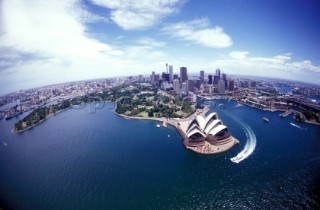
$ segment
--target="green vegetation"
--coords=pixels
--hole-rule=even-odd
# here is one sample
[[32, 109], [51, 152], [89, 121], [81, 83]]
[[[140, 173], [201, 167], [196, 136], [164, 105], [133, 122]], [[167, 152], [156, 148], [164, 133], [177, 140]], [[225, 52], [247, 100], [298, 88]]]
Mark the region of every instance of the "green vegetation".
[[17, 131], [18, 132], [31, 127], [37, 124], [48, 117], [60, 111], [68, 108], [71, 107], [71, 102], [67, 100], [64, 101], [63, 100], [60, 104], [56, 104], [46, 107], [41, 107], [34, 110], [28, 115], [21, 120], [16, 123], [15, 126], [15, 131]]
[[180, 118], [189, 115], [195, 111], [195, 107], [187, 100], [182, 101], [178, 98], [161, 91], [154, 87], [130, 86], [121, 85], [121, 86], [105, 90], [101, 93], [93, 93], [82, 96], [76, 97], [70, 100], [65, 100], [57, 104], [44, 107], [40, 107], [34, 110], [24, 118], [16, 123], [14, 128], [17, 132], [25, 130], [39, 123], [45, 119], [55, 114], [59, 111], [75, 106], [80, 106], [87, 103], [98, 101], [112, 101], [117, 103], [116, 111], [117, 113], [129, 116], [148, 117], [153, 117]]

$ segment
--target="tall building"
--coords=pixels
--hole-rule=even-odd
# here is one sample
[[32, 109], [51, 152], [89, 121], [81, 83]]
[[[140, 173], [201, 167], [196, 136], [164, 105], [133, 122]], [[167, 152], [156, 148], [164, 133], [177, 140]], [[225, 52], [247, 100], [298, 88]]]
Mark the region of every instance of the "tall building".
[[226, 81], [227, 77], [228, 76], [224, 73], [222, 73], [222, 80]]
[[208, 75], [208, 84], [213, 84], [212, 75]]
[[229, 91], [234, 91], [234, 80], [229, 80]]
[[221, 70], [220, 69], [216, 69], [216, 74], [214, 75], [219, 76], [219, 80], [221, 75]]
[[178, 74], [174, 74], [173, 77], [173, 81], [175, 79], [179, 80], [179, 78]]
[[173, 66], [171, 65], [169, 65], [169, 82], [172, 82], [173, 80]]
[[204, 84], [204, 72], [202, 69], [200, 72], [200, 77], [199, 77], [201, 85], [203, 82]]
[[187, 87], [187, 83], [185, 82], [183, 82], [182, 85], [181, 91], [186, 94], [188, 89]]
[[174, 92], [175, 90], [178, 94], [180, 90], [180, 85], [179, 80], [175, 79], [173, 81], [173, 86]]
[[162, 74], [162, 80], [165, 81], [169, 82], [169, 74], [164, 72]]
[[188, 80], [187, 67], [180, 67], [180, 82], [181, 84], [187, 81]]
[[168, 63], [166, 63], [166, 73], [168, 73]]
[[141, 82], [143, 81], [143, 75], [138, 75], [138, 81]]
[[219, 80], [218, 85], [218, 93], [220, 94], [224, 94], [225, 92], [225, 81], [223, 80]]
[[155, 73], [156, 72], [152, 71], [151, 78], [151, 84], [155, 84]]
[[195, 81], [193, 80], [189, 80], [187, 81], [188, 91], [194, 92], [195, 85]]
[[214, 76], [213, 84], [218, 84], [218, 83], [220, 79], [221, 78], [217, 75]]

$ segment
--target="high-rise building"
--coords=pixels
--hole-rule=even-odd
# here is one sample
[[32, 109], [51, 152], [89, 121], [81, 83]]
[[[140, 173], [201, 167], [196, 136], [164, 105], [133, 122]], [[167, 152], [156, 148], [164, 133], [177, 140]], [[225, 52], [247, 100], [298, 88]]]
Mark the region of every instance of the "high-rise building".
[[180, 67], [180, 82], [181, 84], [187, 81], [188, 80], [187, 67]]
[[227, 77], [228, 76], [224, 73], [222, 73], [222, 80], [226, 81]]
[[220, 94], [224, 94], [225, 92], [225, 81], [223, 80], [219, 80], [218, 83], [218, 87], [217, 85], [218, 89], [218, 93]]
[[138, 81], [141, 82], [143, 81], [143, 75], [138, 75]]
[[183, 82], [181, 86], [182, 86], [181, 91], [186, 94], [188, 89], [187, 87], [187, 83], [185, 82]]
[[155, 73], [156, 72], [152, 71], [151, 78], [151, 84], [155, 84]]
[[220, 79], [221, 78], [217, 75], [214, 76], [213, 84], [218, 84], [218, 83]]
[[168, 73], [168, 63], [166, 63], [166, 73]]
[[173, 81], [175, 79], [179, 80], [179, 78], [178, 74], [174, 74], [173, 77]]
[[221, 75], [221, 70], [220, 69], [216, 69], [216, 73], [215, 76], [219, 76], [219, 80]]
[[212, 75], [208, 75], [208, 84], [213, 84]]
[[173, 66], [171, 65], [169, 65], [169, 82], [172, 82], [173, 80]]
[[229, 80], [229, 91], [234, 91], [234, 80]]
[[175, 92], [176, 90], [177, 94], [180, 90], [180, 85], [179, 80], [175, 79], [173, 81], [173, 88]]
[[164, 72], [162, 74], [162, 80], [165, 81], [169, 82], [169, 74], [168, 74]]
[[201, 85], [203, 82], [204, 84], [204, 72], [202, 69], [200, 72], [200, 77], [199, 77]]
[[187, 85], [188, 87], [188, 91], [194, 92], [195, 85], [195, 81], [193, 80], [188, 80], [187, 83], [188, 81]]

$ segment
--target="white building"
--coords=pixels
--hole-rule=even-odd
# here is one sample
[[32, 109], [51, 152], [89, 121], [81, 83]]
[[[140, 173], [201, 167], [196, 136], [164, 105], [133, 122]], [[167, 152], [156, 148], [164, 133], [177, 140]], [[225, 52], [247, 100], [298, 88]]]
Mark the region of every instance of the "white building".
[[180, 90], [180, 87], [179, 80], [175, 79], [174, 81], [173, 79], [173, 86], [174, 92], [175, 90], [178, 94]]

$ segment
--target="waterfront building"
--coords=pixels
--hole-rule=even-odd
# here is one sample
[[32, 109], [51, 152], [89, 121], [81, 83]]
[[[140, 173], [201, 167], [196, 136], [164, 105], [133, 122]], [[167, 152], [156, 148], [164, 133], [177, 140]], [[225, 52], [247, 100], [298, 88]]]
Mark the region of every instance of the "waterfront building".
[[234, 80], [229, 80], [229, 91], [234, 91]]
[[171, 65], [169, 65], [169, 82], [172, 82], [173, 80], [173, 66]]
[[180, 67], [180, 82], [181, 84], [187, 81], [188, 80], [187, 67]]
[[227, 128], [218, 117], [217, 113], [214, 112], [208, 115], [209, 116], [204, 117], [200, 115], [196, 116], [189, 124], [186, 131], [186, 141], [187, 146], [204, 146], [206, 141], [213, 145], [220, 145], [224, 144], [233, 140], [230, 133]]

